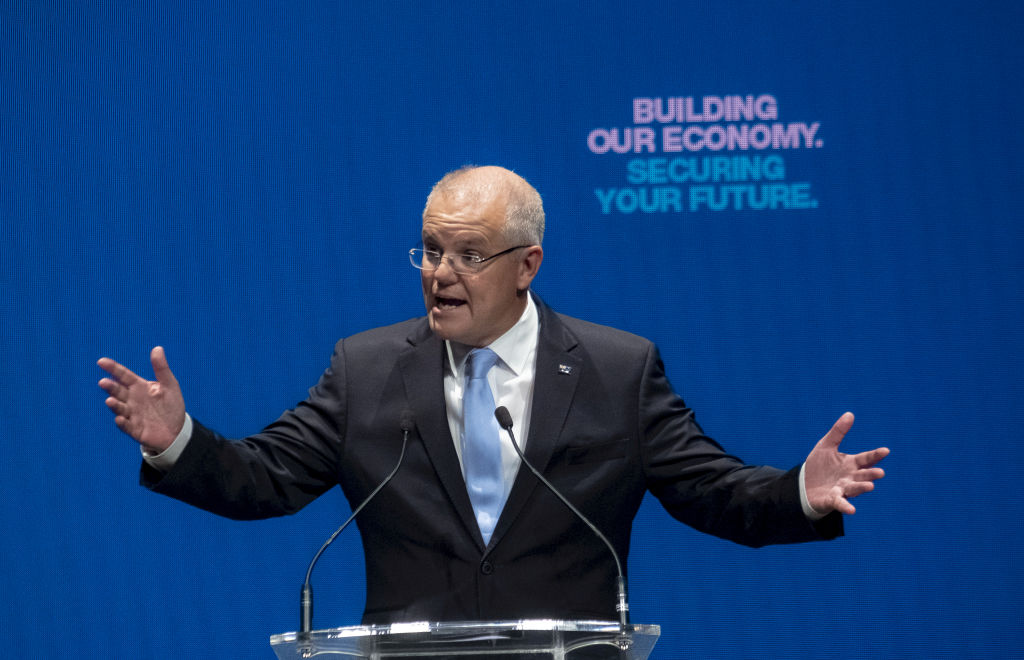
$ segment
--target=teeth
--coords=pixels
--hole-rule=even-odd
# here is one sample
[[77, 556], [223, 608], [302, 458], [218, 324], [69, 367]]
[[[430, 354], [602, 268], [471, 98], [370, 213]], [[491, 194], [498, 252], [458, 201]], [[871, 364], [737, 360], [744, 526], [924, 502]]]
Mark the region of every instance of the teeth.
[[459, 306], [463, 304], [463, 301], [455, 299], [441, 298], [437, 298], [436, 301], [438, 307], [442, 309], [452, 309]]

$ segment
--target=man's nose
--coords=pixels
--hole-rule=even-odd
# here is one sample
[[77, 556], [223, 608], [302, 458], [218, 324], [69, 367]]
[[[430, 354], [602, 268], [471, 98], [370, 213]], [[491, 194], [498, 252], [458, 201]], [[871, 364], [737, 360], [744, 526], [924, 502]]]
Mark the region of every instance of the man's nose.
[[434, 271], [434, 278], [439, 281], [444, 282], [451, 282], [457, 279], [457, 274], [452, 267], [448, 257], [444, 256]]

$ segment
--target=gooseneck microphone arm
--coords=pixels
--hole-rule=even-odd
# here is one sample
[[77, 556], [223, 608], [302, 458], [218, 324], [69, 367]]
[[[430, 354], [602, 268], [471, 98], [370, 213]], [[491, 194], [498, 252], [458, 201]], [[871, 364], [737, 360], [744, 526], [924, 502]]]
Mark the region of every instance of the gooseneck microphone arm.
[[629, 607], [627, 597], [627, 584], [620, 559], [614, 547], [604, 534], [576, 507], [543, 476], [526, 458], [519, 446], [512, 431], [513, 423], [512, 417], [506, 407], [500, 406], [495, 411], [495, 415], [500, 426], [506, 430], [511, 440], [513, 446], [523, 464], [564, 504], [607, 546], [615, 562], [617, 573], [617, 597], [616, 610], [619, 615], [620, 628], [624, 631], [629, 625]]
[[413, 413], [405, 409], [401, 415], [401, 423], [400, 427], [403, 433], [403, 441], [400, 455], [393, 469], [351, 514], [348, 518], [328, 539], [321, 547], [310, 562], [301, 590], [300, 613], [301, 622], [300, 633], [307, 634], [312, 631], [313, 603], [312, 587], [310, 582], [313, 569], [320, 557], [327, 548], [356, 517], [363, 509], [384, 487], [396, 474], [403, 461], [409, 435], [414, 427]]

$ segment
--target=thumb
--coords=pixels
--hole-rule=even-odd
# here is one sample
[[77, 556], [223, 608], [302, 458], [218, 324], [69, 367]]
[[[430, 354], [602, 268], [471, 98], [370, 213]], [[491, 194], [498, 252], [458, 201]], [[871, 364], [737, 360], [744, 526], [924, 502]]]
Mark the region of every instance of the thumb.
[[850, 412], [846, 412], [837, 420], [827, 434], [821, 439], [820, 444], [825, 447], [838, 448], [838, 446], [852, 426], [854, 421], [854, 415]]
[[160, 345], [152, 349], [151, 354], [151, 362], [156, 379], [160, 384], [169, 387], [178, 388], [178, 383], [169, 366], [164, 350]]

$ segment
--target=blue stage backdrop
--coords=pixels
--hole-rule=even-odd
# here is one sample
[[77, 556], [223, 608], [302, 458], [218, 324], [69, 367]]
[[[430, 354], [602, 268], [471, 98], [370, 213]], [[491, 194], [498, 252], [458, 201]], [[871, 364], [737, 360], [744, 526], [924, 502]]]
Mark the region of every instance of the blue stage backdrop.
[[[425, 193], [444, 172], [467, 163], [505, 165], [524, 175], [544, 196], [549, 228], [536, 291], [559, 311], [639, 333], [660, 344], [671, 379], [710, 434], [748, 462], [795, 466], [843, 411], [858, 415], [844, 448], [892, 447], [886, 478], [847, 521], [847, 537], [832, 543], [750, 550], [694, 533], [648, 501], [636, 523], [629, 566], [634, 620], [663, 626], [655, 658], [1011, 657], [1022, 652], [1021, 509], [1024, 279], [1021, 4], [1012, 2], [702, 2], [328, 3], [306, 2], [64, 3], [4, 0], [0, 12], [0, 277], [2, 406], [0, 655], [6, 657], [271, 658], [268, 636], [298, 627], [298, 591], [307, 560], [349, 509], [337, 488], [294, 517], [255, 523], [230, 522], [149, 493], [136, 484], [140, 455], [105, 409], [95, 359], [108, 354], [150, 377], [148, 349], [164, 345], [195, 417], [233, 437], [254, 432], [305, 396], [341, 336], [422, 314], [418, 277], [403, 254], [416, 243]], [[354, 530], [329, 551], [315, 576], [319, 628], [358, 623], [364, 597], [363, 557]]]

